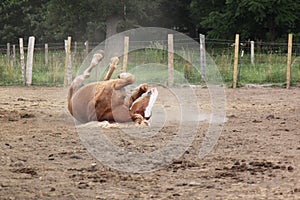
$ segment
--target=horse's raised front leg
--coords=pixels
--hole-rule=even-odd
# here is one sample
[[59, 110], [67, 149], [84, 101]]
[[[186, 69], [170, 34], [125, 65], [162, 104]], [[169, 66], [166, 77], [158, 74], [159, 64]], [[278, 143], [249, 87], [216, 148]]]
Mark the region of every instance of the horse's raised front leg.
[[111, 59], [110, 68], [106, 75], [104, 79], [104, 81], [110, 80], [111, 77], [114, 71], [117, 67], [119, 62], [119, 58], [117, 57], [112, 57]]
[[125, 87], [126, 86], [131, 84], [135, 82], [135, 78], [134, 75], [124, 72], [126, 73], [122, 73], [118, 76], [119, 78], [114, 85], [114, 89], [119, 90]]

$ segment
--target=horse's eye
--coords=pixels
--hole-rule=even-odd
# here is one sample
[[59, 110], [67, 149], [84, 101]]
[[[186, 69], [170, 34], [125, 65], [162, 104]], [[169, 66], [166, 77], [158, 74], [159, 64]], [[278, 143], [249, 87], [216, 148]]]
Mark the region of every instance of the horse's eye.
[[150, 96], [152, 94], [151, 89], [150, 92], [149, 90], [147, 94]]

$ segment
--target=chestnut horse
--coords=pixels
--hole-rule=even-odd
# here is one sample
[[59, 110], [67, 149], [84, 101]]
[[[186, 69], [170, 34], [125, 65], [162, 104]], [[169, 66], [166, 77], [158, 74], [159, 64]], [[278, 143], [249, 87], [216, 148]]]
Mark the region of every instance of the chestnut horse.
[[144, 124], [149, 125], [148, 121], [151, 116], [151, 111], [158, 95], [156, 87], [149, 89], [147, 84], [142, 84], [135, 89], [130, 95], [126, 94], [125, 86], [135, 83], [135, 76], [129, 73], [121, 73], [117, 79], [110, 80], [113, 71], [117, 66], [119, 60], [116, 56], [111, 59], [110, 70], [103, 81], [96, 82], [85, 85], [83, 83], [90, 75], [92, 70], [104, 57], [103, 53], [94, 54], [91, 64], [84, 72], [84, 73], [76, 77], [73, 81], [69, 89], [68, 98], [68, 109], [75, 119], [82, 123], [93, 121], [123, 122], [128, 122], [133, 121], [138, 124]]

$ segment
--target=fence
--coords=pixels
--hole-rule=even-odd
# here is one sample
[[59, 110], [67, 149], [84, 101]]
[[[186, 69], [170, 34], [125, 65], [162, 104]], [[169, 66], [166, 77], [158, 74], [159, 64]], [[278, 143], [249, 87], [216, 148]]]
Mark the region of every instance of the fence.
[[[284, 85], [298, 85], [300, 82], [300, 43], [291, 42], [288, 46], [288, 41], [280, 43], [267, 43], [260, 41], [247, 41], [223, 40], [202, 39], [202, 43], [199, 47], [203, 46], [208, 54], [216, 64], [222, 76], [224, 82], [231, 86], [241, 86], [245, 84], [261, 84]], [[35, 44], [32, 71], [32, 85], [61, 85], [66, 84], [66, 65], [72, 64], [72, 77], [76, 76], [77, 71], [89, 51], [95, 47], [98, 43], [78, 42], [70, 42], [70, 57], [66, 56], [65, 43]], [[205, 79], [205, 68], [198, 66], [201, 71], [195, 69], [191, 64], [176, 54], [176, 50], [173, 54], [168, 53], [167, 47], [172, 48], [168, 42], [168, 36], [166, 36], [166, 40], [152, 43], [145, 49], [137, 51], [130, 51], [131, 47], [138, 45], [141, 41], [133, 41], [128, 38], [129, 53], [121, 58], [121, 62], [123, 62], [123, 70], [129, 69], [135, 66], [147, 63], [157, 63], [165, 65], [177, 72], [182, 73], [189, 83], [196, 84], [201, 84]], [[20, 43], [16, 44], [8, 44], [4, 45], [0, 45], [0, 85], [22, 85], [24, 81], [22, 74], [22, 66], [24, 61], [28, 56], [28, 46], [21, 47]], [[189, 41], [176, 41], [176, 35], [173, 40], [180, 43], [184, 46], [182, 52], [189, 48]], [[199, 56], [199, 51], [195, 53], [187, 56]], [[20, 51], [23, 49], [25, 53], [23, 60]], [[205, 58], [202, 53], [201, 61], [202, 65]], [[172, 79], [168, 79], [168, 84], [172, 84]], [[170, 64], [170, 58], [174, 62]], [[288, 49], [289, 46], [293, 48]]]
[[[251, 58], [251, 41], [240, 41], [239, 50], [237, 77], [238, 85], [242, 85], [250, 83], [259, 84], [285, 85], [287, 76], [288, 42], [288, 36], [286, 42], [268, 43], [259, 41], [254, 43], [254, 59]], [[223, 77], [224, 82], [231, 83], [233, 82], [234, 64], [234, 47], [235, 49], [234, 41], [222, 40], [206, 40], [206, 49], [214, 59]], [[292, 85], [297, 85], [300, 81], [300, 61], [299, 57], [300, 53], [300, 43], [293, 43], [291, 55], [291, 78], [290, 80]]]
[[[32, 85], [45, 85], [49, 86], [60, 85], [64, 84], [65, 66], [66, 55], [64, 43], [51, 43], [47, 44], [34, 44], [34, 52], [32, 72]], [[16, 51], [7, 50], [8, 45], [0, 45], [0, 85], [24, 85], [24, 76], [22, 72], [22, 62], [27, 58], [28, 61], [28, 45], [23, 47], [24, 52], [23, 59], [22, 59], [20, 51], [20, 44], [13, 44], [10, 46], [15, 46]], [[87, 53], [86, 45], [83, 43], [72, 42], [71, 61], [74, 74], [72, 75], [74, 76], [77, 69], [80, 65], [84, 59]]]

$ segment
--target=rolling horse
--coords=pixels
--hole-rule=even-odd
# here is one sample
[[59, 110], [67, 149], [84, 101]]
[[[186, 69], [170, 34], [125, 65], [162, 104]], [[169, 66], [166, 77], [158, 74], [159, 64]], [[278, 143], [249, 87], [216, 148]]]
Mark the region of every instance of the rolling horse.
[[117, 122], [120, 123], [132, 121], [139, 125], [149, 125], [149, 120], [151, 116], [151, 112], [158, 95], [158, 90], [154, 87], [150, 89], [146, 83], [139, 85], [132, 93], [127, 94], [125, 87], [135, 82], [135, 76], [129, 73], [124, 72], [119, 75], [117, 79], [110, 79], [110, 78], [119, 62], [119, 58], [115, 57], [111, 58], [110, 68], [103, 81], [94, 82], [86, 85], [83, 84], [84, 80], [90, 77], [91, 70], [103, 59], [104, 55], [102, 52], [94, 54], [94, 55], [90, 65], [83, 73], [75, 78], [71, 84], [68, 93], [68, 109], [72, 116], [81, 123], [85, 123], [93, 121], [107, 121], [111, 123]]

